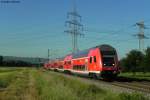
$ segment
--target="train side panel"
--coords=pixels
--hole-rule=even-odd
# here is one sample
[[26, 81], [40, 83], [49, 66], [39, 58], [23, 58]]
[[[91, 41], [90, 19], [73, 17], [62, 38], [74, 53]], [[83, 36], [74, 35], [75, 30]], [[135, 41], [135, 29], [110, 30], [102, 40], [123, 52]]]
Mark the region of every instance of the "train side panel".
[[101, 55], [98, 48], [97, 48], [90, 50], [90, 51], [88, 55], [88, 59], [89, 57], [88, 62], [88, 71], [91, 72], [96, 73], [100, 73], [100, 72], [102, 69], [101, 56]]
[[87, 57], [84, 57], [80, 58], [72, 59], [72, 72], [81, 73], [79, 74], [84, 74], [88, 73], [88, 58]]
[[63, 65], [64, 71], [69, 71], [69, 73], [72, 68], [72, 64], [71, 59], [72, 61], [72, 55], [69, 55], [65, 57], [64, 60], [64, 67]]

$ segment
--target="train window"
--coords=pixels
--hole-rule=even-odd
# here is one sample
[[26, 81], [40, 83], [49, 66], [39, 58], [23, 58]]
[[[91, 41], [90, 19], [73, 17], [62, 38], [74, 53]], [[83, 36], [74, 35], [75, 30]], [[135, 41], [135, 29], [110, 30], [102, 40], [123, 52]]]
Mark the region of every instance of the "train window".
[[116, 51], [101, 51], [102, 55], [115, 55], [116, 53]]
[[94, 62], [96, 62], [96, 56], [94, 56]]
[[90, 57], [90, 63], [92, 63], [92, 57]]
[[76, 68], [76, 66], [73, 66], [74, 71]]
[[103, 65], [106, 66], [114, 66], [115, 62], [114, 57], [103, 57]]
[[82, 65], [82, 70], [85, 70], [85, 65]]
[[66, 66], [66, 61], [64, 63]]
[[69, 66], [71, 63], [71, 61], [68, 61]]

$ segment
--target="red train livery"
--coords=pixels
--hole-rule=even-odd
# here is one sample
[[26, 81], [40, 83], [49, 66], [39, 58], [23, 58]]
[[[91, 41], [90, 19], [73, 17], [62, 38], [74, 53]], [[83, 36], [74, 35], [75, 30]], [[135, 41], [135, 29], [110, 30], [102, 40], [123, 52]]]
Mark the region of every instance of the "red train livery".
[[86, 50], [80, 51], [76, 53], [70, 54], [66, 56], [63, 58], [55, 60], [50, 61], [47, 63], [45, 63], [44, 68], [54, 70], [67, 72], [79, 74], [88, 75], [90, 77], [113, 77], [118, 75], [116, 74], [119, 74], [118, 58], [116, 50], [112, 46], [104, 44], [105, 45], [100, 45]]

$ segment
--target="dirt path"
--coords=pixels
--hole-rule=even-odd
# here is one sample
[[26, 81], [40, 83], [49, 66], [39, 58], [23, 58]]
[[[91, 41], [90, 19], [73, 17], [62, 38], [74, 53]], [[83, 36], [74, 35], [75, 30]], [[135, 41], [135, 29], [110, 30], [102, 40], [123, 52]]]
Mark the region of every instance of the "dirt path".
[[38, 96], [38, 95], [35, 85], [35, 79], [32, 72], [30, 70], [29, 72], [29, 76], [28, 89], [27, 91], [25, 100], [37, 100]]

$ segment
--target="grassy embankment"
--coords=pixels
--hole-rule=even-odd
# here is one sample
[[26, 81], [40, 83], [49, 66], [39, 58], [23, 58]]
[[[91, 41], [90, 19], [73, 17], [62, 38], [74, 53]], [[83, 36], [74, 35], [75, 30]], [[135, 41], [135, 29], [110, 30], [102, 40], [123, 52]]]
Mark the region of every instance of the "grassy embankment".
[[126, 73], [121, 73], [119, 76], [130, 78], [133, 78], [142, 80], [146, 80], [150, 81], [150, 72], [145, 73], [141, 72], [136, 72], [136, 74], [134, 74], [130, 72], [131, 73], [128, 72]]
[[0, 89], [2, 89], [0, 92], [0, 100], [142, 100], [149, 100], [143, 96], [139, 94], [131, 94], [121, 93], [123, 94], [114, 93], [102, 89], [97, 87], [94, 85], [87, 84], [75, 79], [71, 79], [54, 72], [38, 70], [36, 69], [23, 68], [21, 69], [16, 69], [12, 71], [6, 71], [7, 69], [5, 71], [0, 69]]

